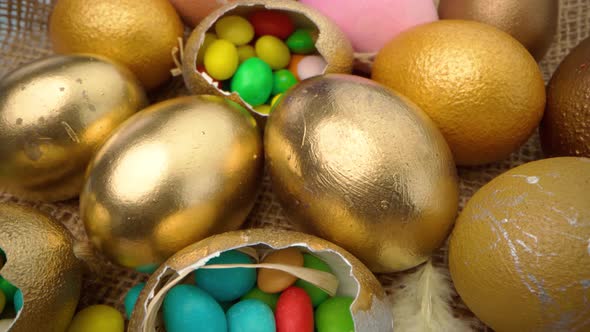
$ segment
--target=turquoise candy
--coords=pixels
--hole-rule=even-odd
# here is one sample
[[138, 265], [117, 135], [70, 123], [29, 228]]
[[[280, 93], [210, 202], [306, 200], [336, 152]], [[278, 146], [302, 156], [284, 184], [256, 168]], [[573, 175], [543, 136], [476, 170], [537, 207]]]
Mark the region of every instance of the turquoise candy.
[[136, 270], [137, 271], [141, 273], [151, 274], [156, 271], [159, 266], [160, 265], [153, 263], [155, 264], [149, 264], [137, 267]]
[[[302, 280], [298, 280], [294, 285], [305, 290], [307, 294], [308, 294], [312, 301], [313, 307], [316, 307], [326, 300], [330, 296], [326, 292], [319, 288], [306, 281]], [[315, 256], [310, 254], [303, 254], [304, 258], [304, 267], [326, 272], [332, 272], [328, 264], [323, 261]]]
[[17, 292], [18, 288], [17, 288], [5, 279], [0, 276], [0, 291], [1, 291], [5, 294], [7, 304], [12, 303], [14, 297], [16, 292]]
[[354, 332], [354, 322], [350, 311], [350, 307], [353, 301], [352, 297], [334, 297], [325, 301], [316, 309], [315, 316], [316, 332]]
[[[197, 286], [206, 291], [218, 301], [224, 302], [236, 300], [253, 288], [256, 282], [256, 270], [243, 268], [231, 268], [229, 269], [199, 269], [195, 271], [195, 279]], [[219, 256], [209, 260], [205, 265], [230, 264], [252, 264], [251, 258], [245, 254], [235, 250], [222, 252]]]
[[266, 304], [274, 311], [276, 310], [276, 307], [280, 293], [271, 294], [264, 292], [257, 287], [255, 287], [242, 297], [241, 300], [251, 299], [255, 299], [263, 302]]
[[145, 283], [139, 283], [130, 289], [125, 297], [124, 302], [125, 311], [127, 319], [130, 319], [131, 315], [136, 303], [139, 296], [141, 292], [145, 286]]
[[14, 295], [13, 304], [14, 302], [14, 308], [16, 312], [18, 312], [22, 309], [24, 302], [23, 295], [20, 289], [17, 289], [17, 290]]
[[265, 103], [270, 96], [273, 88], [273, 75], [271, 67], [258, 57], [252, 57], [243, 62], [238, 68], [231, 80], [231, 91], [238, 93], [243, 100], [254, 107]]
[[227, 313], [227, 321], [229, 332], [275, 332], [276, 326], [272, 310], [263, 302], [255, 299], [249, 299], [238, 302], [230, 308]]
[[209, 294], [195, 286], [191, 285], [182, 284], [173, 287], [166, 295], [164, 299], [162, 308], [164, 324], [167, 332], [192, 332], [196, 331], [203, 332], [227, 332], [227, 324], [224, 311], [221, 307]]
[[286, 44], [293, 53], [298, 54], [309, 54], [315, 52], [315, 46], [312, 35], [308, 30], [302, 29], [298, 29], [286, 40]]
[[275, 95], [282, 93], [286, 91], [298, 82], [296, 78], [290, 71], [286, 69], [276, 71], [273, 75], [273, 89], [272, 94]]

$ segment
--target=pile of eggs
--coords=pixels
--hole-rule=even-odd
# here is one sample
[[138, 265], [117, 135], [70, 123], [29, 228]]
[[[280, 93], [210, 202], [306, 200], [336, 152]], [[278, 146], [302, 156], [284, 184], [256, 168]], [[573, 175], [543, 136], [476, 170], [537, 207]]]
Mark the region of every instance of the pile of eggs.
[[197, 70], [200, 74], [210, 78], [215, 86], [225, 91], [238, 93], [243, 100], [262, 114], [269, 114], [272, 106], [286, 90], [300, 81], [311, 77], [323, 74], [327, 64], [324, 58], [318, 54], [315, 45], [318, 32], [310, 29], [297, 29], [292, 19], [285, 12], [263, 9], [253, 13], [246, 18], [238, 15], [228, 15], [221, 18], [215, 23], [213, 31], [207, 32], [197, 58]]
[[[3, 314], [11, 316], [10, 312], [17, 312], [21, 310], [23, 305], [23, 299], [22, 292], [16, 287], [11, 283], [0, 275], [0, 315], [5, 318]], [[5, 264], [6, 260], [6, 256], [2, 249], [0, 249], [0, 269]], [[3, 324], [3, 320], [0, 320], [0, 331], [2, 330]], [[7, 320], [8, 322], [11, 320]]]

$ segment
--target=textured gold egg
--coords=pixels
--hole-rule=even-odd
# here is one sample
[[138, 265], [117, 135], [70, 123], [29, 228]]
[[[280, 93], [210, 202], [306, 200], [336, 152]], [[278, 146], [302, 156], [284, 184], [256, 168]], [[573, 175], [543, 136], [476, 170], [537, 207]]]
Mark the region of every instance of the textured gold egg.
[[242, 224], [254, 203], [261, 178], [263, 165], [262, 144], [258, 127], [249, 113], [239, 105], [218, 96], [194, 96], [170, 100], [152, 106], [138, 113], [117, 130], [99, 151], [89, 167], [88, 177], [81, 196], [81, 215], [91, 241], [111, 259], [121, 265], [133, 268], [147, 268], [151, 265], [160, 263], [179, 250], [210, 235], [236, 229]]
[[54, 220], [36, 211], [20, 206], [8, 204], [0, 204], [0, 246], [6, 254], [7, 262], [0, 272], [4, 278], [20, 289], [23, 295], [24, 304], [16, 319], [9, 324], [11, 332], [27, 332], [36, 331], [59, 332], [65, 331], [74, 314], [80, 294], [82, 279], [82, 266], [79, 260], [74, 256], [73, 239], [70, 233], [60, 224]]
[[549, 83], [547, 90], [547, 106], [540, 128], [541, 140], [544, 152], [551, 156], [579, 156], [590, 157], [590, 62], [590, 37], [575, 48], [562, 62]]
[[439, 7], [439, 15], [441, 19], [455, 19], [474, 20], [494, 26], [508, 33], [524, 45], [537, 61], [543, 58], [550, 46], [556, 33], [558, 16], [558, 0], [552, 0], [440, 0]]
[[187, 88], [194, 93], [204, 93], [225, 96], [245, 107], [263, 124], [268, 114], [259, 113], [252, 107], [239, 97], [237, 93], [230, 93], [222, 91], [200, 73], [196, 69], [199, 50], [204, 41], [206, 32], [210, 30], [221, 17], [229, 15], [235, 15], [246, 16], [255, 11], [262, 9], [277, 10], [287, 13], [293, 20], [296, 27], [301, 28], [307, 28], [319, 31], [319, 36], [315, 44], [317, 51], [327, 62], [324, 73], [348, 73], [352, 71], [354, 59], [352, 46], [344, 33], [332, 22], [317, 10], [292, 0], [243, 0], [238, 2], [231, 2], [216, 10], [204, 19], [194, 30], [186, 43], [183, 62], [183, 75]]
[[351, 308], [356, 331], [370, 331], [393, 332], [393, 323], [390, 306], [385, 294], [380, 284], [373, 274], [355, 257], [343, 249], [325, 240], [309, 235], [301, 233], [281, 230], [267, 229], [253, 229], [226, 233], [211, 237], [187, 247], [170, 258], [150, 277], [135, 306], [129, 325], [129, 332], [144, 332], [153, 331], [158, 324], [157, 314], [162, 304], [163, 296], [169, 288], [177, 284], [192, 271], [206, 263], [206, 261], [225, 251], [238, 248], [253, 247], [264, 249], [280, 249], [296, 247], [316, 255], [330, 265], [333, 271], [340, 282], [337, 295], [348, 296], [355, 298]]
[[152, 89], [158, 86], [171, 77], [170, 71], [174, 65], [170, 50], [178, 44], [178, 38], [182, 37], [184, 28], [180, 18], [168, 0], [58, 0], [55, 6], [49, 22], [49, 35], [55, 52], [64, 54], [71, 53], [87, 53], [100, 54], [118, 61], [129, 67], [147, 89]]
[[356, 76], [332, 74], [304, 81], [287, 93], [270, 116], [265, 133], [265, 150], [274, 189], [289, 215], [308, 230], [341, 246], [357, 256], [374, 272], [387, 272], [404, 270], [424, 262], [444, 241], [453, 224], [457, 209], [458, 191], [455, 166], [449, 148], [440, 132], [422, 111], [407, 99], [372, 81]]
[[84, 171], [93, 154], [116, 127], [147, 103], [144, 92], [132, 73], [127, 69], [104, 58], [90, 55], [73, 55], [69, 56], [54, 56], [26, 65], [4, 77], [0, 82], [0, 186], [22, 197], [34, 200], [54, 201], [68, 199], [78, 195], [82, 186]]
[[499, 176], [479, 190], [468, 203], [462, 212], [452, 233], [449, 248], [449, 267], [454, 284], [459, 294], [470, 309], [485, 323], [498, 332], [577, 331], [590, 331], [590, 326], [588, 301], [590, 296], [590, 159], [585, 158], [563, 157], [536, 161], [515, 168]]

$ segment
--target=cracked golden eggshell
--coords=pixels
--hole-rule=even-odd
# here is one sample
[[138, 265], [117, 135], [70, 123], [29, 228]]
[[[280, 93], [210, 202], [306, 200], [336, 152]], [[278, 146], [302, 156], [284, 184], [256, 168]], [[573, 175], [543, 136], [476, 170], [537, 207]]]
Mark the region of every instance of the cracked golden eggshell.
[[442, 135], [430, 119], [413, 103], [376, 82], [356, 76], [332, 74], [303, 81], [286, 93], [269, 118], [265, 131], [265, 151], [274, 190], [288, 214], [308, 231], [343, 247], [359, 258], [374, 272], [389, 272], [405, 270], [424, 262], [443, 243], [451, 229], [457, 212], [458, 192], [456, 170], [450, 150]]
[[221, 97], [202, 95], [172, 99], [151, 106], [132, 117], [111, 136], [90, 164], [87, 178], [80, 200], [81, 215], [91, 242], [116, 264], [131, 268], [141, 268], [160, 263], [182, 248], [211, 235], [240, 228], [255, 201], [263, 170], [263, 156], [260, 132], [255, 121], [247, 111], [240, 106]]
[[27, 332], [36, 331], [59, 332], [65, 331], [73, 316], [79, 299], [82, 281], [82, 267], [81, 263], [74, 254], [74, 240], [70, 233], [60, 224], [51, 218], [35, 210], [11, 204], [0, 204], [0, 246], [6, 254], [7, 262], [1, 269], [0, 274], [22, 291], [24, 303], [15, 320], [11, 322], [9, 332]]
[[183, 62], [183, 75], [185, 83], [188, 89], [196, 94], [203, 93], [225, 96], [247, 108], [256, 118], [263, 125], [268, 114], [261, 114], [240, 98], [237, 93], [224, 92], [212, 84], [200, 73], [196, 71], [198, 53], [207, 33], [221, 17], [228, 15], [235, 15], [246, 16], [257, 10], [264, 9], [277, 10], [285, 12], [292, 18], [296, 28], [309, 28], [319, 31], [319, 35], [315, 44], [317, 51], [328, 63], [324, 73], [352, 73], [354, 59], [352, 45], [343, 32], [330, 20], [318, 11], [312, 8], [292, 0], [244, 0], [242, 1], [229, 3], [216, 10], [204, 19], [193, 31], [186, 43]]
[[450, 240], [449, 251], [449, 266], [453, 282], [459, 294], [468, 307], [485, 323], [497, 332], [523, 331], [590, 331], [590, 315], [588, 303], [590, 299], [590, 158], [562, 157], [531, 162], [515, 168], [499, 176], [483, 187], [472, 197], [458, 219]]
[[165, 262], [148, 280], [136, 303], [129, 325], [129, 332], [150, 332], [162, 322], [157, 321], [157, 314], [162, 304], [163, 296], [166, 291], [164, 287], [169, 288], [182, 281], [188, 274], [204, 264], [210, 259], [228, 250], [254, 246], [266, 249], [280, 249], [294, 247], [299, 247], [318, 256], [331, 266], [332, 271], [340, 281], [337, 295], [350, 296], [355, 298], [351, 308], [356, 331], [370, 331], [393, 332], [393, 322], [390, 304], [381, 285], [372, 273], [355, 257], [343, 249], [327, 241], [314, 236], [302, 233], [275, 229], [250, 229], [241, 231], [231, 232], [213, 236], [190, 246], [177, 253]]
[[84, 172], [93, 154], [115, 128], [147, 103], [144, 91], [129, 70], [105, 58], [88, 55], [51, 56], [24, 66], [9, 74], [0, 81], [0, 186], [21, 197], [33, 200], [54, 201], [69, 199], [78, 195], [82, 187]]

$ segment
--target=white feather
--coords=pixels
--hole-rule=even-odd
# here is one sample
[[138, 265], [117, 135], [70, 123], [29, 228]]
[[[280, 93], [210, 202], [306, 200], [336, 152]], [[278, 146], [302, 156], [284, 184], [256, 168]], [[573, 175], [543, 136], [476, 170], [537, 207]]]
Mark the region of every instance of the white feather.
[[415, 272], [402, 278], [393, 297], [394, 331], [399, 332], [469, 332], [473, 331], [468, 321], [462, 320], [453, 316], [453, 312], [450, 304], [454, 293], [450, 284], [450, 279], [446, 272], [433, 266], [430, 260]]

